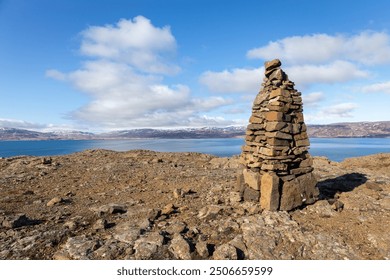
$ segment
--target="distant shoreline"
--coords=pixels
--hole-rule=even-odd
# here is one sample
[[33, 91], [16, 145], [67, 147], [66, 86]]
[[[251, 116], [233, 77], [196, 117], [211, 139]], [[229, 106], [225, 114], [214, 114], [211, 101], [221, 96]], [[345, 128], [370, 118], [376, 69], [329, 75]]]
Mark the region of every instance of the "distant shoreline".
[[[117, 141], [130, 140], [165, 140], [163, 139], [170, 140], [184, 140], [219, 139], [244, 139], [246, 136], [234, 136], [232, 137], [203, 137], [191, 138], [187, 137], [183, 138], [178, 138], [156, 137], [149, 137], [141, 138], [143, 137], [133, 138], [94, 138], [86, 139], [68, 138], [40, 139], [33, 138], [29, 139], [30, 138], [22, 139], [0, 139], [0, 142], [21, 141], [114, 141], [119, 140]], [[309, 136], [310, 139], [389, 139], [390, 136], [338, 136], [334, 137], [318, 136]]]
[[[0, 141], [4, 141], [9, 140], [13, 141], [32, 140], [115, 140], [138, 139], [194, 139], [241, 138], [245, 137], [246, 126], [229, 126], [227, 127], [213, 127], [191, 128], [169, 129], [155, 129], [149, 128], [122, 130], [100, 133], [94, 133], [82, 131], [64, 131], [42, 132], [30, 130], [14, 128], [0, 128]], [[340, 123], [324, 125], [307, 125], [307, 133], [310, 138], [390, 138], [390, 121], [383, 121], [379, 122], [367, 122], [345, 123]]]

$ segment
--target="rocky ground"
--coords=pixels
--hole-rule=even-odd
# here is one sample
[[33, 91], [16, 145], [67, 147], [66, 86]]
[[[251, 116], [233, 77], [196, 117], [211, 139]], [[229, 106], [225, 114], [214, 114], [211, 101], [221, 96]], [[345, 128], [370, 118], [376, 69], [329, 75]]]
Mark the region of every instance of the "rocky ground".
[[149, 151], [116, 152], [104, 150], [88, 150], [80, 153], [44, 159], [40, 157], [17, 157], [0, 159], [0, 259], [390, 259], [390, 154], [382, 154], [346, 160], [340, 163], [331, 162], [325, 158], [314, 158], [315, 173], [319, 180], [320, 200], [304, 208], [288, 212], [262, 212], [256, 202], [240, 202], [240, 195], [236, 190], [237, 158], [222, 158], [196, 153], [160, 153]]

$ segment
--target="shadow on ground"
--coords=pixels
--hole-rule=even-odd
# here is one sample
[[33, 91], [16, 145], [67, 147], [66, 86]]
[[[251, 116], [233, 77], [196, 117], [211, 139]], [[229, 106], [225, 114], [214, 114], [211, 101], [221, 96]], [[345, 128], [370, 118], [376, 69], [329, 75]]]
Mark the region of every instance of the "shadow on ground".
[[348, 192], [363, 184], [367, 181], [367, 177], [363, 174], [359, 173], [350, 173], [338, 177], [318, 182], [317, 186], [320, 192], [319, 199], [329, 199], [334, 198], [336, 193], [344, 192]]

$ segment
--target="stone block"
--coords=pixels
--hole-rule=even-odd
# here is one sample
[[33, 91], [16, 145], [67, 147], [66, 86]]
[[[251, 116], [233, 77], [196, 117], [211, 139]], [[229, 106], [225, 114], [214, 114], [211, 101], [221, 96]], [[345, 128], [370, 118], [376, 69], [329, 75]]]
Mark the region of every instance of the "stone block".
[[248, 188], [245, 188], [243, 195], [243, 200], [246, 201], [258, 202], [260, 198], [260, 192], [259, 190], [255, 190], [251, 188], [247, 187]]
[[283, 112], [285, 113], [289, 110], [285, 110], [285, 106], [269, 105], [268, 108], [271, 111]]
[[255, 190], [260, 190], [260, 173], [256, 172], [254, 172], [248, 169], [244, 169], [243, 171], [243, 175], [244, 181], [249, 187]]
[[266, 132], [265, 135], [266, 137], [271, 138], [276, 138], [280, 139], [291, 140], [293, 138], [291, 134], [286, 133], [278, 131], [273, 131], [275, 132]]
[[295, 117], [297, 122], [299, 123], [303, 123], [304, 122], [303, 113], [299, 112], [301, 113], [296, 113]]
[[236, 185], [234, 189], [234, 191], [239, 192], [242, 196], [243, 192], [243, 191], [245, 187], [245, 183], [244, 179], [243, 174], [242, 172], [238, 172], [237, 177]]
[[280, 201], [280, 210], [288, 211], [298, 207], [302, 205], [313, 203], [317, 199], [319, 192], [316, 186], [317, 181], [313, 173], [309, 173], [300, 176], [292, 180], [283, 183]]
[[264, 135], [256, 135], [255, 141], [257, 142], [266, 141], [267, 137]]
[[301, 127], [302, 125], [297, 123], [293, 123], [295, 124], [292, 124], [292, 133], [295, 134], [299, 134], [301, 131]]
[[[281, 83], [285, 75], [285, 74], [282, 69], [278, 68], [273, 71], [272, 72], [269, 76], [269, 80], [273, 82], [274, 85], [281, 85]], [[274, 83], [275, 79], [277, 82], [278, 83]]]
[[309, 139], [302, 139], [304, 140], [299, 140], [295, 141], [297, 147], [309, 146], [310, 144]]
[[311, 156], [309, 155], [307, 155], [307, 158], [301, 161], [299, 165], [300, 168], [311, 167], [313, 166], [313, 160]]
[[257, 124], [251, 123], [253, 124], [249, 124], [247, 127], [248, 130], [256, 131], [257, 130], [262, 130], [264, 127], [265, 126], [261, 124]]
[[253, 152], [257, 150], [255, 149], [257, 148], [248, 146], [244, 145], [246, 146], [242, 146], [242, 151], [245, 152]]
[[298, 134], [294, 135], [294, 140], [303, 140], [308, 138], [307, 132], [301, 132]]
[[260, 92], [256, 97], [254, 101], [254, 106], [256, 105], [260, 105], [266, 100], [268, 100], [269, 96], [269, 94], [265, 92]]
[[271, 164], [262, 164], [261, 166], [261, 170], [272, 171], [280, 170], [284, 171], [288, 170], [288, 168], [287, 164], [283, 163], [273, 163]]
[[313, 167], [304, 167], [300, 168], [295, 168], [290, 170], [290, 173], [293, 174], [297, 175], [301, 174], [305, 174], [313, 171]]
[[281, 66], [281, 61], [278, 59], [273, 59], [275, 60], [267, 61], [264, 63], [265, 71], [268, 71], [276, 68], [280, 66]]
[[246, 141], [250, 141], [250, 142], [255, 140], [255, 137], [257, 136], [251, 135], [246, 135], [245, 138]]
[[270, 173], [266, 173], [262, 175], [261, 180], [261, 190], [260, 203], [260, 207], [265, 210], [275, 211], [278, 210], [279, 206], [279, 182], [280, 180], [276, 174]]
[[286, 124], [285, 122], [268, 122], [265, 127], [265, 130], [269, 132], [276, 131], [278, 131], [287, 125]]
[[259, 124], [263, 122], [263, 118], [260, 118], [252, 115], [249, 120], [250, 123]]
[[264, 114], [267, 121], [270, 122], [274, 122], [274, 121], [278, 122], [283, 121], [284, 117], [284, 114], [281, 112], [269, 111], [271, 112], [267, 112]]
[[248, 163], [248, 167], [253, 168], [258, 168], [262, 166], [262, 163], [260, 162], [255, 162], [251, 163]]
[[277, 89], [271, 91], [270, 95], [269, 96], [270, 99], [280, 96], [287, 98], [291, 97], [290, 96], [290, 92], [287, 90], [281, 88], [277, 88]]
[[277, 151], [276, 151], [273, 149], [268, 148], [264, 147], [261, 147], [259, 151], [259, 153], [267, 156], [276, 156], [278, 155]]
[[287, 140], [280, 139], [274, 138], [268, 138], [267, 140], [267, 144], [274, 146], [289, 146], [289, 143], [291, 143]]

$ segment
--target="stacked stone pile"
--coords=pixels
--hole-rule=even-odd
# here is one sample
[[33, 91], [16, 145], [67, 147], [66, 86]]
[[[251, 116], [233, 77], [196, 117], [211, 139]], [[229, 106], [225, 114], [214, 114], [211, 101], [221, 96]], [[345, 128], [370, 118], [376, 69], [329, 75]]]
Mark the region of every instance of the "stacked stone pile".
[[316, 180], [313, 174], [312, 159], [308, 152], [309, 142], [303, 116], [301, 93], [294, 89], [294, 84], [280, 67], [282, 63], [277, 59], [265, 63], [265, 76], [262, 88], [254, 100], [252, 112], [246, 132], [245, 143], [242, 149], [241, 162], [244, 166], [242, 173], [240, 172], [238, 182], [244, 198], [259, 199], [261, 208], [268, 210], [290, 210], [305, 204], [314, 202], [318, 193], [316, 186]]

